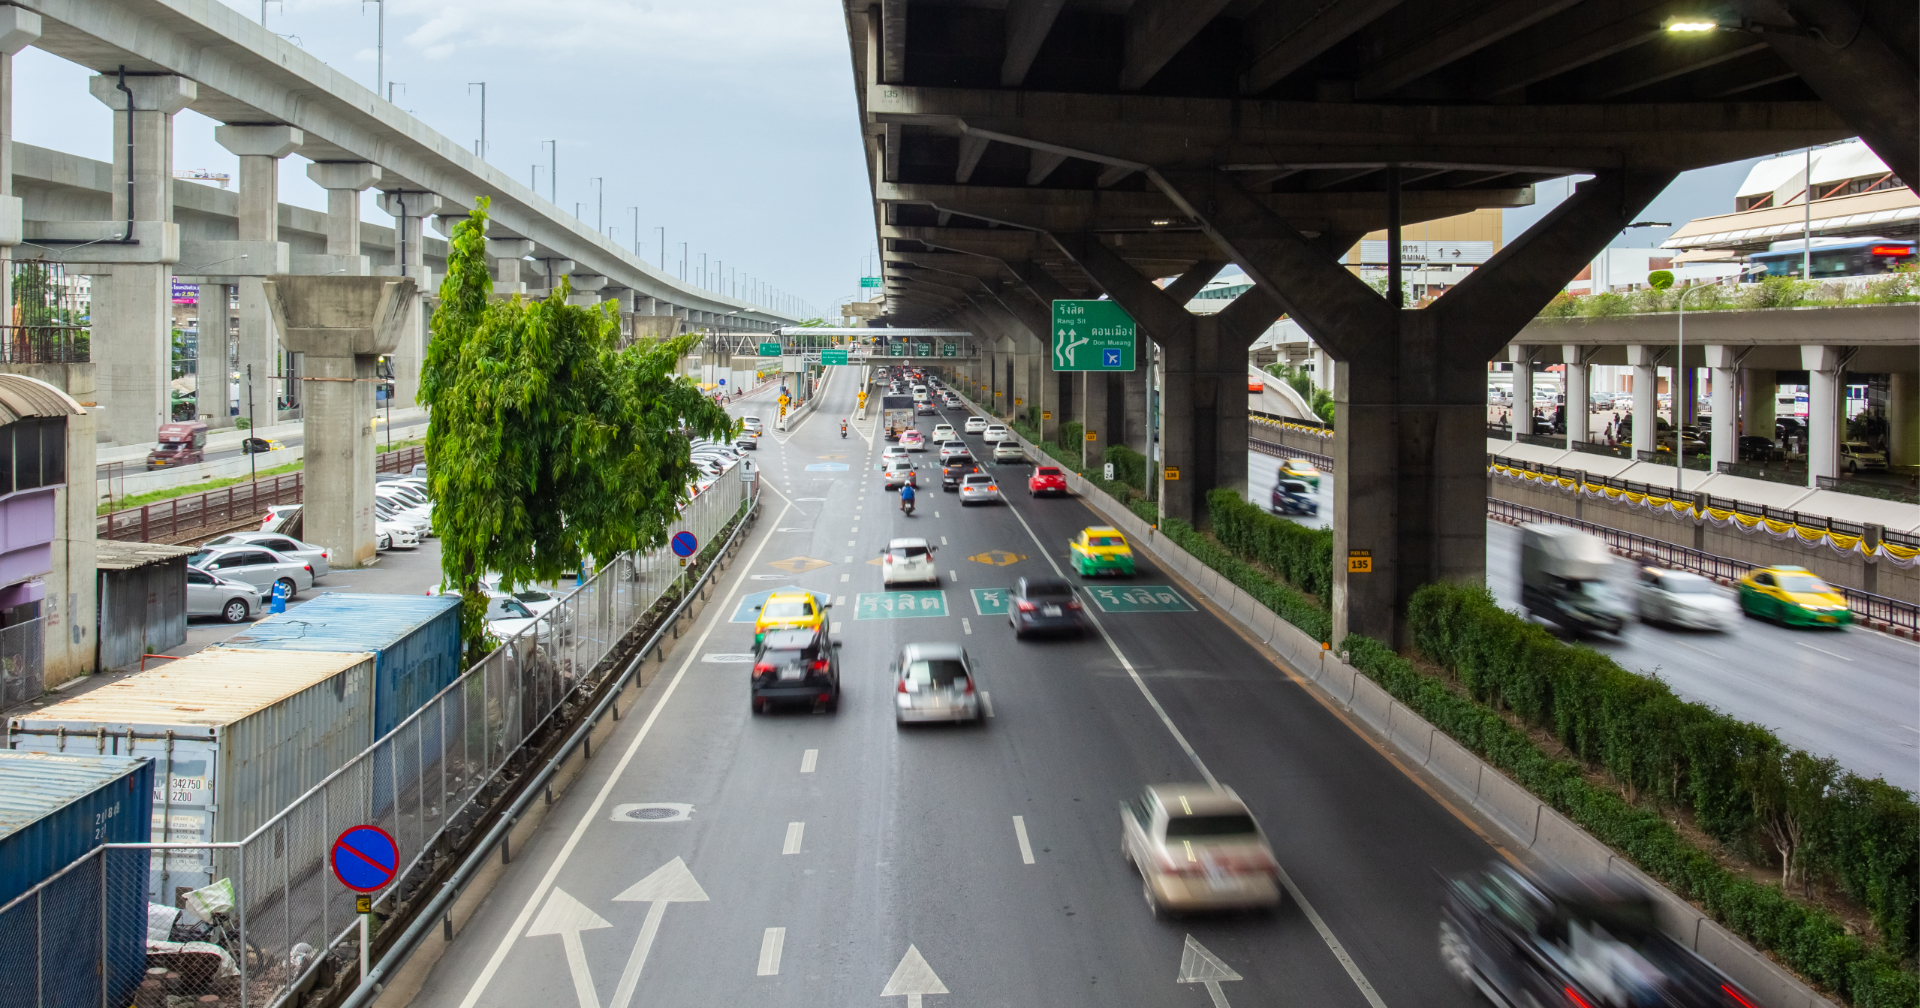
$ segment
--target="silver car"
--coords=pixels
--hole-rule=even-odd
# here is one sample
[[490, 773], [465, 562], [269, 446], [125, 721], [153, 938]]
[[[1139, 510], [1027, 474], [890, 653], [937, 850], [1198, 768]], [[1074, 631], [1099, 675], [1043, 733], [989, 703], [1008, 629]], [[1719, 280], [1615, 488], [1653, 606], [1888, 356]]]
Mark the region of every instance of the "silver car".
[[984, 723], [983, 712], [976, 686], [975, 673], [964, 650], [956, 643], [909, 643], [901, 649], [890, 670], [895, 687], [897, 725], [928, 721]]
[[1024, 450], [1017, 441], [1009, 439], [1001, 441], [995, 445], [992, 454], [992, 460], [996, 463], [1021, 463], [1026, 461]]
[[251, 618], [270, 603], [271, 593], [242, 581], [223, 578], [199, 568], [189, 567], [187, 571], [186, 603], [188, 616], [218, 616], [228, 623], [239, 623]]
[[188, 565], [214, 574], [219, 577], [244, 582], [269, 593], [276, 584], [286, 584], [288, 599], [314, 586], [312, 568], [307, 563], [258, 546], [205, 546], [189, 557]]
[[1149, 785], [1138, 798], [1121, 802], [1122, 852], [1143, 879], [1143, 896], [1152, 914], [1276, 906], [1280, 901], [1277, 864], [1267, 838], [1233, 789], [1204, 783]]
[[963, 477], [958, 488], [963, 506], [979, 503], [988, 503], [997, 502], [1002, 499], [994, 477], [988, 474], [974, 473]]
[[1639, 572], [1634, 587], [1635, 610], [1642, 622], [1699, 629], [1722, 630], [1740, 618], [1740, 611], [1735, 600], [1710, 579], [1697, 574], [1654, 567], [1643, 567]]
[[310, 564], [315, 578], [322, 577], [329, 573], [329, 551], [325, 547], [300, 541], [281, 534], [258, 532], [238, 532], [224, 535], [209, 541], [206, 545], [212, 546], [233, 545], [246, 545], [261, 546], [287, 556], [296, 558]]

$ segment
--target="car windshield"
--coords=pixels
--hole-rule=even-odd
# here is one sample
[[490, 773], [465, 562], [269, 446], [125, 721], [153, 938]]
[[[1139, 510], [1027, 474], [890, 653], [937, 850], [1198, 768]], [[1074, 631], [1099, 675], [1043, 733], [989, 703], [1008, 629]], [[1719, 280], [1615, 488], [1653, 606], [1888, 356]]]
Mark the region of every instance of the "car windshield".
[[512, 598], [490, 598], [486, 619], [493, 620], [524, 618], [531, 618], [534, 614], [518, 601]]
[[967, 477], [966, 482], [969, 485], [985, 485], [991, 482], [991, 477], [976, 475]]
[[1059, 598], [1068, 599], [1072, 598], [1073, 592], [1071, 586], [1063, 582], [1031, 582], [1026, 585], [1026, 597], [1034, 599], [1054, 599]]
[[1225, 837], [1257, 834], [1257, 829], [1251, 817], [1244, 814], [1206, 815], [1184, 816], [1169, 820], [1166, 835], [1170, 838]]
[[807, 618], [812, 615], [813, 609], [810, 601], [786, 601], [784, 602], [768, 602], [762, 610], [762, 618], [782, 620]]
[[964, 664], [956, 659], [936, 659], [910, 662], [907, 667], [907, 678], [918, 684], [949, 687], [965, 681], [967, 677]]
[[1714, 594], [1715, 586], [1712, 582], [1702, 578], [1684, 578], [1666, 577], [1661, 579], [1661, 586], [1666, 590], [1675, 594]]
[[1088, 541], [1089, 545], [1096, 546], [1120, 546], [1125, 545], [1124, 540], [1116, 536], [1089, 536]]
[[1826, 593], [1832, 591], [1831, 587], [1815, 576], [1803, 574], [1784, 574], [1779, 577], [1779, 585], [1784, 591], [1800, 593]]
[[915, 559], [929, 556], [928, 548], [924, 546], [906, 546], [904, 547], [890, 547], [889, 552], [895, 559]]
[[1573, 599], [1586, 601], [1596, 604], [1616, 604], [1616, 596], [1614, 590], [1607, 582], [1600, 580], [1568, 581], [1567, 592]]
[[197, 567], [205, 567], [217, 554], [212, 551], [202, 549], [192, 554], [188, 559], [188, 566]]

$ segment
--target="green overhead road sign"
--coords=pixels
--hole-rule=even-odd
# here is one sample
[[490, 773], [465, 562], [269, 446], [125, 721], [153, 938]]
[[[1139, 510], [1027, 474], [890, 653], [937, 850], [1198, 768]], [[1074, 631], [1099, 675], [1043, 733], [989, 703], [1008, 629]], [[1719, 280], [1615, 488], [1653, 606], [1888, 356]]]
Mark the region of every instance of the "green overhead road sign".
[[952, 343], [943, 343], [941, 349], [941, 356], [946, 357], [956, 357], [958, 348], [956, 344]]
[[825, 365], [846, 365], [848, 361], [848, 351], [844, 349], [835, 350], [831, 349], [822, 349], [820, 364]]
[[1057, 300], [1052, 302], [1053, 366], [1054, 371], [1134, 371], [1135, 321], [1115, 302], [1107, 300]]
[[878, 288], [881, 284], [881, 277], [862, 277], [860, 285], [863, 288]]
[[758, 355], [763, 357], [778, 356], [782, 356], [782, 348], [780, 343], [769, 343], [763, 342], [758, 345]]

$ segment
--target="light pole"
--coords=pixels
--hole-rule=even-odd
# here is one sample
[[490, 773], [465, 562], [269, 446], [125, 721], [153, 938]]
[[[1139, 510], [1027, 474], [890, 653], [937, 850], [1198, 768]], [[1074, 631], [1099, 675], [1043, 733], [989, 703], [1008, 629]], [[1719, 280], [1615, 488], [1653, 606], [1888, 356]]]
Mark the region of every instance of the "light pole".
[[639, 243], [638, 206], [628, 208], [633, 214], [632, 235], [633, 233], [633, 254], [637, 260], [640, 255]]
[[[363, 15], [365, 4], [371, 2], [377, 6], [376, 28], [376, 94], [386, 90], [384, 75], [384, 0], [361, 0]], [[264, 25], [265, 2], [262, 2], [262, 24]]]
[[659, 232], [660, 264], [660, 269], [664, 275], [667, 262], [666, 257], [666, 245], [664, 233], [665, 229], [663, 225], [654, 229]]
[[476, 86], [480, 88], [480, 133], [475, 152], [477, 157], [484, 160], [486, 156], [486, 82], [468, 82], [469, 92]]
[[597, 189], [597, 205], [596, 230], [603, 233], [605, 229], [604, 222], [604, 177], [595, 177], [594, 181]]
[[550, 146], [550, 164], [549, 168], [550, 186], [550, 201], [557, 206], [557, 140], [540, 141], [542, 145]]

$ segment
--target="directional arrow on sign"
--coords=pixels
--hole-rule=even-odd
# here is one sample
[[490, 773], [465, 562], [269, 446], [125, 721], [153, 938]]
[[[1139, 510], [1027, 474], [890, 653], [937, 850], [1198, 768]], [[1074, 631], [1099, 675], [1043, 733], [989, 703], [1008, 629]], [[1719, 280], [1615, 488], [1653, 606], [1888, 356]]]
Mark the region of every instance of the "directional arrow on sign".
[[1177, 983], [1202, 983], [1209, 994], [1215, 1008], [1231, 1008], [1220, 985], [1224, 981], [1238, 981], [1244, 978], [1188, 934], [1185, 941]]
[[607, 928], [611, 925], [561, 889], [555, 886], [544, 908], [526, 933], [528, 937], [556, 934], [561, 937], [580, 1008], [599, 1008], [596, 989], [590, 975], [580, 934], [584, 930]]
[[950, 993], [915, 947], [911, 945], [889, 979], [880, 996], [906, 996], [908, 1008], [923, 1008], [923, 996], [929, 994], [943, 994]]
[[668, 904], [674, 902], [704, 902], [710, 899], [679, 856], [615, 897], [615, 901], [651, 903], [632, 953], [620, 979], [609, 1008], [628, 1008], [649, 952]]

